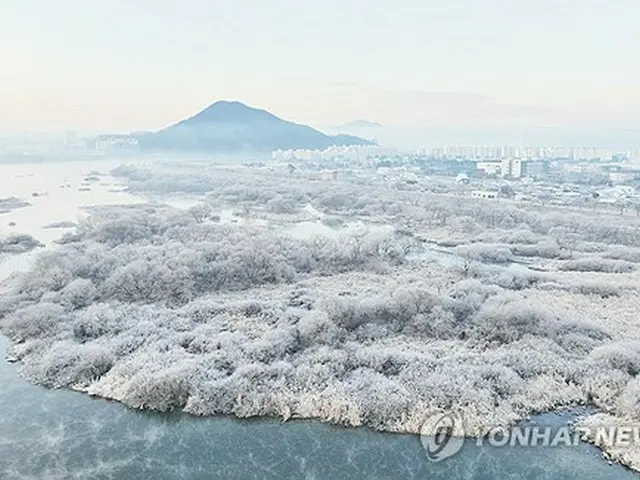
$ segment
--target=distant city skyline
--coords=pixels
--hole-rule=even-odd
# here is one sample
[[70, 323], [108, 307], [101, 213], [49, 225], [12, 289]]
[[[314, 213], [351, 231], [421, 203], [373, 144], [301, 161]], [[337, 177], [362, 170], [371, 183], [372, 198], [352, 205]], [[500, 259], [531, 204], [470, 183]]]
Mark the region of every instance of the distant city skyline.
[[370, 0], [280, 1], [161, 0], [153, 2], [114, 0], [107, 2], [23, 0], [0, 5], [0, 34], [4, 64], [0, 77], [0, 129], [57, 131], [80, 130], [123, 132], [158, 129], [191, 115], [219, 99], [238, 100], [296, 122], [322, 127], [363, 119], [391, 126], [406, 126], [497, 129], [538, 127], [640, 129], [640, 35], [636, 19], [640, 18], [640, 3], [636, 0], [540, 0], [533, 2], [458, 0], [443, 2], [432, 0]]

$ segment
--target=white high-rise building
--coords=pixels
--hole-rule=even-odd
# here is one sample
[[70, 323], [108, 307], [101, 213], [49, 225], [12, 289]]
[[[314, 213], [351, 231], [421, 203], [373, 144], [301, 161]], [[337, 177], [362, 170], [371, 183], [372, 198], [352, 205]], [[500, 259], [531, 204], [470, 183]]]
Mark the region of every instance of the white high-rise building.
[[519, 158], [506, 158], [502, 159], [501, 166], [501, 173], [502, 177], [518, 178], [522, 178], [524, 171], [523, 164], [523, 160]]

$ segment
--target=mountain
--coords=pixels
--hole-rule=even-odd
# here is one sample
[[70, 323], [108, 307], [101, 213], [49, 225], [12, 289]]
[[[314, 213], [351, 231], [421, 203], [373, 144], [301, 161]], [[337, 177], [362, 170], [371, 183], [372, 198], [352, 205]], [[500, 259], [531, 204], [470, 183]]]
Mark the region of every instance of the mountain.
[[142, 150], [167, 150], [172, 151], [229, 153], [236, 152], [265, 152], [281, 149], [323, 149], [332, 145], [371, 145], [371, 141], [348, 135], [329, 136], [308, 126], [294, 123], [284, 120], [264, 110], [253, 108], [236, 101], [218, 101], [195, 115], [159, 131], [140, 134], [135, 134]]
[[359, 138], [363, 137], [371, 139], [373, 143], [377, 143], [379, 139], [378, 138], [384, 129], [383, 125], [381, 124], [362, 119], [358, 119], [338, 126], [328, 127], [326, 130], [330, 133], [335, 135], [338, 137], [346, 137]]
[[342, 125], [333, 127], [332, 130], [349, 131], [355, 129], [374, 129], [383, 127], [382, 124], [362, 119], [358, 119], [353, 121], [346, 123]]

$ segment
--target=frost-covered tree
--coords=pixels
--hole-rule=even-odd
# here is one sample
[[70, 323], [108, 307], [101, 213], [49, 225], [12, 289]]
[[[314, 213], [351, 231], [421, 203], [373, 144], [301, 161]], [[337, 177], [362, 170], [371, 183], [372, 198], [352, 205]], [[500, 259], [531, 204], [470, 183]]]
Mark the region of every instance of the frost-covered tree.
[[209, 203], [201, 202], [189, 208], [188, 211], [197, 223], [202, 223], [213, 215], [213, 208]]

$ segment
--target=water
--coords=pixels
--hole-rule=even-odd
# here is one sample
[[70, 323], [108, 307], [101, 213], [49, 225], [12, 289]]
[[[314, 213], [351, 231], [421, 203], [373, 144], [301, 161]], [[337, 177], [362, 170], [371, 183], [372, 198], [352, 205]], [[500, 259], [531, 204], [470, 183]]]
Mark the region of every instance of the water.
[[[196, 418], [181, 414], [164, 414], [135, 411], [116, 403], [65, 390], [49, 390], [30, 384], [18, 375], [19, 366], [0, 359], [0, 479], [37, 478], [153, 479], [270, 478], [334, 479], [339, 478], [387, 479], [391, 478], [458, 479], [636, 479], [640, 477], [620, 466], [606, 464], [597, 448], [585, 444], [575, 447], [536, 448], [503, 448], [479, 447], [469, 440], [456, 456], [439, 463], [430, 463], [426, 458], [420, 439], [415, 436], [380, 433], [367, 429], [346, 429], [313, 421], [241, 420], [224, 417]], [[49, 196], [28, 199], [35, 205], [0, 216], [3, 234], [9, 229], [4, 222], [17, 221], [16, 231], [30, 234], [49, 244], [64, 231], [41, 229], [52, 221], [75, 220], [86, 205], [141, 201], [123, 193], [109, 191], [114, 186], [92, 187], [91, 192], [81, 192], [76, 188], [90, 169], [105, 170], [108, 165], [75, 164], [0, 166], [1, 196], [28, 197], [32, 191], [49, 190]], [[14, 256], [0, 265], [0, 274], [5, 276], [28, 266], [34, 254]], [[541, 424], [558, 424], [567, 421], [564, 415], [546, 414], [536, 420]], [[296, 231], [302, 236], [319, 233], [321, 223], [309, 222]], [[0, 336], [0, 358], [4, 359], [10, 342]], [[62, 180], [72, 184], [71, 188], [59, 188]]]
[[[43, 164], [0, 165], [0, 197], [20, 197], [33, 205], [0, 215], [0, 235], [12, 232], [29, 233], [47, 245], [60, 235], [59, 229], [41, 229], [48, 224], [62, 220], [75, 221], [83, 215], [82, 208], [89, 205], [100, 205], [124, 203], [140, 203], [139, 199], [122, 191], [122, 186], [113, 178], [107, 175], [98, 177], [98, 180], [84, 181], [90, 171], [106, 173], [119, 163], [111, 161], [97, 161], [93, 162], [78, 162]], [[9, 222], [14, 222], [16, 226], [9, 226]]]
[[[48, 164], [12, 164], [0, 165], [0, 197], [18, 197], [32, 204], [0, 215], [0, 237], [15, 233], [30, 234], [49, 248], [54, 246], [53, 242], [70, 229], [43, 228], [52, 223], [62, 221], [70, 221], [75, 222], [87, 215], [83, 208], [94, 205], [127, 204], [143, 202], [139, 198], [122, 191], [122, 186], [113, 178], [107, 175], [98, 176], [98, 180], [85, 182], [85, 178], [93, 171], [106, 174], [118, 165], [118, 161], [100, 161], [84, 162], [59, 162]], [[26, 269], [43, 249], [40, 248], [23, 255], [6, 255], [0, 259], [0, 282], [6, 279], [14, 272]]]
[[[601, 459], [601, 453], [593, 446], [534, 448], [479, 448], [470, 440], [457, 455], [439, 463], [429, 463], [418, 436], [380, 433], [366, 429], [346, 429], [312, 421], [240, 420], [224, 417], [195, 418], [182, 414], [160, 414], [133, 410], [116, 403], [65, 390], [49, 390], [29, 384], [18, 376], [16, 366], [3, 360], [0, 364], [0, 404], [3, 414], [0, 418], [0, 473], [2, 478], [77, 478], [152, 479], [269, 478], [333, 479], [342, 478], [382, 479], [397, 478], [435, 479], [586, 479], [635, 479], [640, 477], [618, 465], [611, 466]], [[565, 420], [564, 416], [550, 414], [538, 418], [538, 424], [554, 424]], [[0, 353], [3, 357], [9, 341], [0, 337]]]

